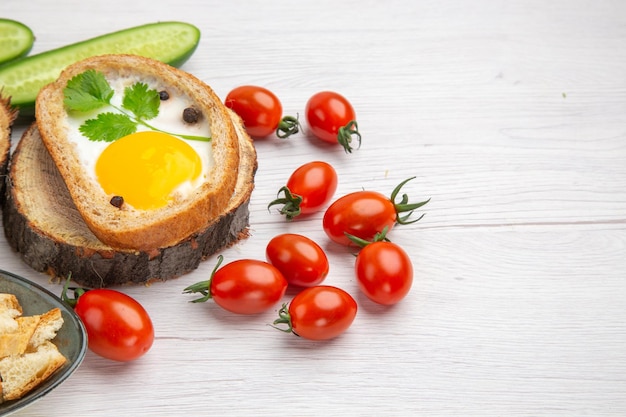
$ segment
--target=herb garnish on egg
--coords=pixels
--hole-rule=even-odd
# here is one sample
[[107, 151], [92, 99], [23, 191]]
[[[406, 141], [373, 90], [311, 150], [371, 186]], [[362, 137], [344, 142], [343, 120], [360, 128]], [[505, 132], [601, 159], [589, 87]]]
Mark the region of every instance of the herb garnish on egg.
[[178, 134], [170, 132], [164, 132], [145, 122], [159, 115], [160, 96], [159, 92], [148, 88], [147, 84], [138, 81], [130, 87], [125, 88], [121, 107], [116, 106], [111, 103], [114, 91], [107, 81], [103, 73], [93, 70], [88, 70], [69, 79], [64, 91], [64, 103], [69, 110], [83, 112], [95, 110], [109, 105], [121, 113], [104, 112], [97, 115], [95, 119], [88, 119], [80, 127], [81, 133], [91, 140], [111, 142], [135, 132], [140, 124], [152, 130], [177, 136], [189, 140], [210, 141], [211, 137]]

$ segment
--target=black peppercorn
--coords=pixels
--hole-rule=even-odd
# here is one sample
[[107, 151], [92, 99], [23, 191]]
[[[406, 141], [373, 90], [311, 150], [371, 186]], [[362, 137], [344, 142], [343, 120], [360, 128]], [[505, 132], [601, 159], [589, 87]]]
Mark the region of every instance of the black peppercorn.
[[166, 91], [164, 90], [159, 92], [159, 96], [161, 101], [165, 101], [169, 99], [169, 93]]
[[122, 196], [113, 196], [110, 201], [110, 204], [118, 208], [121, 208], [124, 203], [124, 200]]
[[186, 123], [193, 124], [198, 122], [201, 116], [201, 115], [200, 111], [195, 108], [191, 107], [189, 107], [184, 109], [183, 114], [183, 119]]

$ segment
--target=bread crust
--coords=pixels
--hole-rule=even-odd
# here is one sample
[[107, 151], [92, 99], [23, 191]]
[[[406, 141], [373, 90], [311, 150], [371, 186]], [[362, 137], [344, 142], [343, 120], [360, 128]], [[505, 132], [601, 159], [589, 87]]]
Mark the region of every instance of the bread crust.
[[[66, 68], [57, 80], [42, 89], [36, 100], [36, 122], [43, 141], [58, 169], [80, 214], [91, 231], [105, 244], [116, 249], [146, 251], [169, 247], [175, 245], [194, 233], [205, 228], [221, 214], [226, 207], [235, 188], [239, 161], [239, 149], [236, 132], [226, 108], [209, 86], [192, 75], [163, 63], [147, 58], [131, 55], [103, 55], [81, 61]], [[208, 179], [187, 198], [181, 201], [173, 202], [162, 208], [149, 210], [137, 210], [123, 206], [122, 210], [109, 203], [111, 196], [106, 194], [97, 182], [86, 175], [79, 162], [77, 153], [65, 134], [66, 126], [63, 121], [69, 115], [63, 103], [63, 90], [71, 78], [89, 69], [94, 69], [108, 75], [119, 74], [123, 76], [135, 75], [159, 80], [193, 100], [195, 105], [209, 121], [211, 128], [211, 144], [215, 164], [209, 171]]]
[[17, 110], [11, 108], [10, 99], [9, 97], [4, 97], [0, 89], [0, 178], [3, 178], [0, 181], [0, 204], [3, 204], [5, 184], [4, 180], [8, 167], [10, 156], [12, 126], [17, 116]]

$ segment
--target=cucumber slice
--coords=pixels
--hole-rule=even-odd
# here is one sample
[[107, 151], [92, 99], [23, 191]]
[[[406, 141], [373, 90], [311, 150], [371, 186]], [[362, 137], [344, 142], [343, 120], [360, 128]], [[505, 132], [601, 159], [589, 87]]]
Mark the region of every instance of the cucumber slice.
[[20, 116], [34, 116], [34, 106], [37, 95], [42, 87], [57, 79], [63, 69], [73, 63], [92, 56], [113, 53], [122, 53], [139, 55], [156, 59], [174, 66], [180, 66], [193, 54], [200, 40], [200, 32], [198, 28], [188, 23], [171, 21], [173, 22], [159, 22], [134, 27], [111, 33], [17, 60], [0, 67], [0, 89], [3, 89], [3, 95], [11, 98], [11, 104], [19, 109]]
[[30, 52], [34, 43], [34, 35], [31, 29], [22, 23], [9, 19], [0, 18], [0, 64], [25, 56]]

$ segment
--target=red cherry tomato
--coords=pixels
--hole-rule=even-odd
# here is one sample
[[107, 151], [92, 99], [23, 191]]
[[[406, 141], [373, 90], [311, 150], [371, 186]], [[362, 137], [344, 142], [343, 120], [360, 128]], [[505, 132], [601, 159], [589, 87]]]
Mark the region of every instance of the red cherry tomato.
[[186, 288], [183, 292], [188, 293], [200, 292], [205, 296], [192, 302], [202, 302], [212, 299], [221, 307], [226, 310], [238, 314], [256, 314], [267, 310], [276, 304], [281, 299], [285, 292], [288, 284], [280, 271], [272, 265], [266, 262], [250, 259], [240, 259], [227, 264], [223, 268], [218, 268], [224, 258], [220, 255], [216, 266], [209, 281], [202, 281]]
[[148, 314], [141, 304], [131, 297], [123, 293], [109, 289], [93, 289], [80, 294], [75, 302], [74, 310], [84, 324], [87, 333], [89, 349], [100, 356], [117, 361], [130, 361], [138, 358], [145, 354], [152, 346], [154, 338], [154, 330], [152, 322]]
[[343, 196], [330, 205], [323, 217], [323, 228], [330, 239], [337, 243], [348, 246], [354, 243], [347, 237], [346, 233], [368, 241], [374, 240], [375, 235], [387, 227], [389, 231], [395, 226], [397, 214], [393, 203], [385, 195], [372, 191], [358, 191]]
[[413, 269], [411, 261], [406, 252], [399, 245], [386, 241], [381, 241], [368, 244], [359, 252], [354, 266], [359, 287], [367, 297], [377, 303], [387, 305], [395, 304], [404, 298], [411, 288], [413, 279]]
[[250, 85], [244, 85], [236, 88], [229, 92], [225, 100], [225, 105], [241, 117], [244, 123], [245, 128], [249, 135], [255, 138], [263, 138], [275, 132], [282, 118], [282, 104], [275, 94], [263, 87]]
[[302, 197], [302, 201], [300, 204], [301, 212], [304, 214], [312, 213], [317, 211], [330, 201], [336, 190], [338, 183], [338, 178], [335, 170], [330, 164], [320, 161], [314, 161], [305, 164], [296, 169], [289, 178], [286, 185], [291, 190], [292, 194], [296, 194]]
[[350, 294], [343, 290], [335, 287], [322, 285], [308, 288], [296, 295], [288, 305], [283, 305], [279, 313], [280, 318], [275, 321], [274, 325], [286, 324], [288, 328], [282, 331], [293, 333], [301, 337], [312, 340], [324, 340], [333, 338], [345, 332], [351, 325], [356, 317], [357, 309], [357, 304]]
[[269, 262], [281, 271], [288, 283], [296, 286], [309, 287], [320, 284], [327, 277], [329, 270], [329, 264], [327, 256], [320, 246], [315, 242], [307, 237], [296, 234], [287, 233], [278, 235], [271, 239], [266, 248], [266, 257]]
[[322, 141], [333, 144], [341, 144], [348, 153], [354, 148], [351, 147], [352, 135], [357, 138], [360, 146], [361, 138], [356, 121], [356, 114], [350, 102], [343, 96], [335, 92], [329, 91], [325, 91], [314, 94], [308, 101], [305, 108], [306, 120], [313, 134]]
[[[407, 224], [415, 222], [421, 219], [423, 215], [416, 219], [409, 221], [408, 219], [414, 210], [426, 204], [429, 200], [416, 203], [409, 203], [406, 193], [400, 202], [396, 202], [396, 197], [404, 184], [413, 178], [409, 178], [398, 185], [393, 191], [390, 198], [380, 193], [373, 191], [358, 191], [343, 196], [331, 204], [326, 211], [323, 218], [323, 229], [331, 240], [337, 243], [348, 246], [353, 245], [352, 241], [347, 237], [346, 233], [367, 241], [373, 241], [377, 233], [381, 233], [386, 227], [389, 232], [396, 223]], [[398, 214], [408, 211], [408, 215], [402, 217]]]
[[318, 211], [330, 201], [336, 191], [338, 183], [337, 173], [331, 165], [322, 161], [314, 161], [305, 164], [296, 169], [289, 178], [285, 186], [280, 189], [278, 193], [284, 193], [285, 197], [280, 197], [270, 203], [267, 208], [277, 204], [284, 204], [279, 213], [283, 214], [290, 220], [301, 214], [310, 214]]

